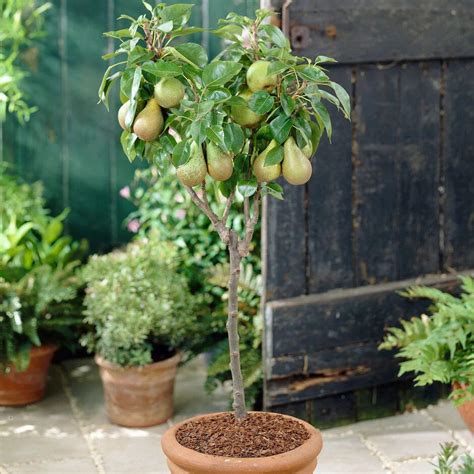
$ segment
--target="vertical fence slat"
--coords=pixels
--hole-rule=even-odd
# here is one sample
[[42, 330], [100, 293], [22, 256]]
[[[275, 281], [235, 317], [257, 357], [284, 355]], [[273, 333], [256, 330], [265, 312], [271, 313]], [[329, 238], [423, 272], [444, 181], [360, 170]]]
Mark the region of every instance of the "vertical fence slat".
[[[308, 185], [308, 247], [309, 293], [315, 293], [334, 288], [352, 286], [353, 282], [352, 253], [352, 226], [351, 222], [352, 202], [351, 184], [352, 180], [351, 138], [352, 130], [351, 123], [340, 114], [332, 113], [335, 134], [331, 145], [324, 136], [316, 155], [313, 159], [313, 176]], [[351, 67], [346, 67], [331, 69], [331, 79], [343, 85], [350, 94], [351, 88]], [[332, 107], [331, 112], [336, 112]]]
[[444, 142], [446, 197], [446, 264], [458, 270], [474, 267], [474, 86], [473, 82], [474, 72], [474, 62], [470, 60], [454, 60], [448, 62], [446, 74], [445, 105], [445, 134]]

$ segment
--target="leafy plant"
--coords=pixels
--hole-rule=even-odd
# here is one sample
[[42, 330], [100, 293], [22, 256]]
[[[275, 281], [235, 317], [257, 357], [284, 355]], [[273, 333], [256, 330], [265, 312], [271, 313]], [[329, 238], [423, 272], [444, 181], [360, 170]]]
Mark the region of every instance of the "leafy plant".
[[400, 365], [399, 375], [409, 372], [415, 372], [416, 376], [415, 380], [417, 385], [427, 385], [437, 382], [457, 384], [459, 388], [453, 391], [451, 396], [458, 405], [474, 397], [474, 280], [469, 277], [460, 277], [462, 292], [460, 296], [451, 295], [435, 288], [425, 287], [413, 287], [400, 294], [409, 298], [427, 298], [433, 302], [429, 315], [424, 314], [419, 317], [414, 317], [409, 321], [401, 321], [401, 328], [389, 328], [384, 341], [380, 346], [381, 349], [398, 349], [397, 357], [405, 359]]
[[38, 108], [29, 106], [26, 101], [23, 87], [23, 83], [28, 74], [21, 57], [26, 55], [25, 48], [30, 48], [30, 52], [34, 52], [30, 45], [43, 34], [44, 13], [52, 6], [48, 1], [39, 3], [34, 0], [0, 0], [0, 122], [5, 120], [7, 112], [15, 114], [21, 123], [29, 120], [30, 116]]
[[156, 239], [143, 239], [129, 244], [122, 250], [118, 250], [103, 256], [93, 256], [83, 271], [83, 277], [87, 285], [85, 303], [85, 321], [89, 326], [88, 334], [82, 338], [82, 343], [92, 352], [97, 352], [108, 361], [124, 367], [144, 365], [156, 361], [160, 354], [167, 355], [174, 351], [188, 349], [199, 336], [200, 330], [198, 318], [194, 310], [195, 302], [187, 287], [186, 279], [177, 272], [179, 262], [175, 248], [170, 244], [161, 242]]
[[[118, 113], [118, 121], [123, 130], [121, 144], [130, 162], [138, 157], [157, 167], [160, 174], [171, 172], [184, 187], [193, 202], [209, 219], [229, 253], [228, 314], [227, 325], [233, 386], [235, 416], [239, 419], [246, 418], [245, 389], [240, 366], [240, 347], [238, 331], [238, 287], [241, 261], [248, 256], [259, 216], [261, 196], [268, 195], [283, 199], [282, 187], [273, 181], [281, 175], [292, 185], [303, 185], [310, 179], [312, 172], [310, 157], [314, 155], [324, 131], [331, 140], [332, 126], [326, 103], [334, 104], [348, 119], [350, 115], [350, 97], [342, 87], [331, 80], [322, 65], [335, 61], [325, 56], [319, 56], [314, 60], [293, 55], [288, 41], [279, 28], [265, 21], [274, 12], [258, 9], [255, 20], [231, 12], [212, 33], [227, 40], [228, 46], [210, 63], [201, 45], [182, 41], [182, 37], [197, 30], [186, 26], [193, 6], [185, 4], [167, 5], [163, 3], [153, 6], [143, 1], [147, 13], [135, 19], [124, 14], [119, 18], [127, 21], [128, 28], [106, 33], [107, 37], [117, 38], [121, 43], [116, 51], [103, 57], [108, 60], [120, 56], [124, 59], [107, 68], [99, 89], [99, 98], [107, 106], [111, 86], [117, 81], [120, 85], [120, 94], [123, 104]], [[208, 174], [211, 180], [219, 209], [210, 204], [206, 182]], [[240, 208], [240, 219], [230, 219], [230, 210]]]
[[8, 281], [0, 277], [0, 371], [8, 372], [12, 363], [18, 371], [26, 370], [29, 364], [30, 352], [31, 347], [47, 343], [59, 344], [71, 348], [75, 346], [77, 338], [76, 331], [81, 322], [82, 316], [80, 310], [79, 283], [74, 274], [75, 263], [61, 269], [54, 269], [47, 265], [37, 267], [16, 281]]
[[441, 452], [438, 456], [437, 463], [432, 465], [435, 467], [434, 474], [474, 474], [474, 458], [468, 453], [464, 455], [462, 459], [459, 459], [457, 452], [459, 446], [453, 443], [446, 443], [441, 445]]
[[9, 370], [9, 364], [13, 363], [18, 370], [26, 369], [29, 362], [29, 352], [32, 345], [40, 345], [46, 342], [53, 342], [72, 347], [76, 338], [76, 331], [81, 319], [81, 300], [78, 282], [74, 275], [82, 252], [87, 244], [74, 242], [70, 237], [63, 235], [63, 222], [66, 212], [56, 217], [50, 216], [45, 204], [41, 187], [38, 183], [30, 185], [7, 173], [5, 166], [0, 166], [0, 371]]

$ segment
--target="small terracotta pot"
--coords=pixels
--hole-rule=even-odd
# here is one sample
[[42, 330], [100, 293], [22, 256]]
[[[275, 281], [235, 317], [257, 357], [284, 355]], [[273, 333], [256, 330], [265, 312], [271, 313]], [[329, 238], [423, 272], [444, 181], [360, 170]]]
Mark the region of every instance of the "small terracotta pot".
[[[474, 399], [469, 400], [471, 401], [466, 402], [461, 405], [457, 406], [458, 411], [469, 430], [474, 434]], [[453, 389], [456, 390], [464, 388], [464, 386], [454, 381], [453, 385]]]
[[30, 362], [26, 371], [19, 372], [12, 366], [7, 374], [0, 374], [0, 405], [7, 406], [18, 406], [30, 404], [41, 400], [44, 396], [47, 374], [52, 358], [57, 347], [52, 345], [46, 345], [38, 347], [33, 347], [30, 352]]
[[297, 448], [282, 454], [259, 458], [232, 458], [204, 454], [182, 446], [176, 439], [176, 432], [181, 426], [189, 421], [217, 415], [213, 414], [198, 416], [175, 425], [166, 431], [162, 439], [162, 447], [167, 459], [168, 465], [172, 474], [281, 474], [313, 474], [317, 464], [317, 457], [322, 448], [322, 440], [320, 432], [308, 423], [286, 415], [279, 415], [302, 423], [310, 434], [310, 438]]
[[139, 367], [132, 367], [124, 368], [108, 362], [99, 355], [95, 355], [95, 360], [100, 369], [100, 373], [104, 389], [107, 415], [110, 421], [118, 425], [129, 427], [145, 427], [165, 423], [173, 414], [173, 395], [175, 378], [178, 364], [182, 356], [178, 352], [176, 355], [166, 360]]

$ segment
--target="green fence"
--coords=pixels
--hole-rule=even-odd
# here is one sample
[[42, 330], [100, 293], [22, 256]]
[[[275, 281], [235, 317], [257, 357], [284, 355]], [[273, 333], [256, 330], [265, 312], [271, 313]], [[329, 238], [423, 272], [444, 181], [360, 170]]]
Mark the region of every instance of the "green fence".
[[[76, 237], [87, 238], [93, 250], [105, 250], [129, 239], [129, 233], [123, 226], [123, 219], [131, 210], [129, 203], [119, 196], [119, 190], [131, 181], [134, 169], [123, 156], [119, 141], [120, 129], [116, 120], [117, 101], [111, 104], [110, 114], [102, 105], [97, 105], [97, 91], [106, 63], [100, 57], [114, 46], [101, 33], [121, 27], [115, 19], [122, 13], [137, 15], [144, 11], [140, 0], [54, 0], [54, 9], [48, 13], [47, 35], [38, 46], [37, 54], [29, 54], [29, 64], [33, 72], [28, 81], [27, 90], [39, 110], [25, 127], [18, 126], [13, 117], [9, 117], [0, 134], [3, 159], [14, 163], [15, 169], [28, 181], [40, 180], [44, 182], [47, 199], [55, 213], [68, 206], [71, 212], [68, 222], [68, 231]], [[232, 11], [251, 16], [258, 6], [259, 0], [203, 0], [195, 3], [192, 24], [213, 27], [219, 18]], [[212, 57], [220, 47], [218, 39], [205, 34], [198, 38]]]

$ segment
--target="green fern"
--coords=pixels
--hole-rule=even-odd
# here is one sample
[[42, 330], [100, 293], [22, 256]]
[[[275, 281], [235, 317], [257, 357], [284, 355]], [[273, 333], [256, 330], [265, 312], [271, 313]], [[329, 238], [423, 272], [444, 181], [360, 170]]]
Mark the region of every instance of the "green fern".
[[429, 315], [425, 314], [400, 322], [401, 326], [389, 328], [380, 349], [398, 349], [396, 356], [402, 359], [399, 375], [412, 372], [416, 374], [415, 381], [417, 385], [427, 385], [437, 382], [449, 384], [456, 382], [464, 388], [455, 391], [452, 395], [456, 403], [460, 404], [472, 398], [474, 382], [474, 284], [473, 278], [465, 276], [460, 278], [462, 293], [458, 298], [435, 288], [417, 286], [409, 288], [400, 295], [410, 298], [425, 298], [432, 301]]

